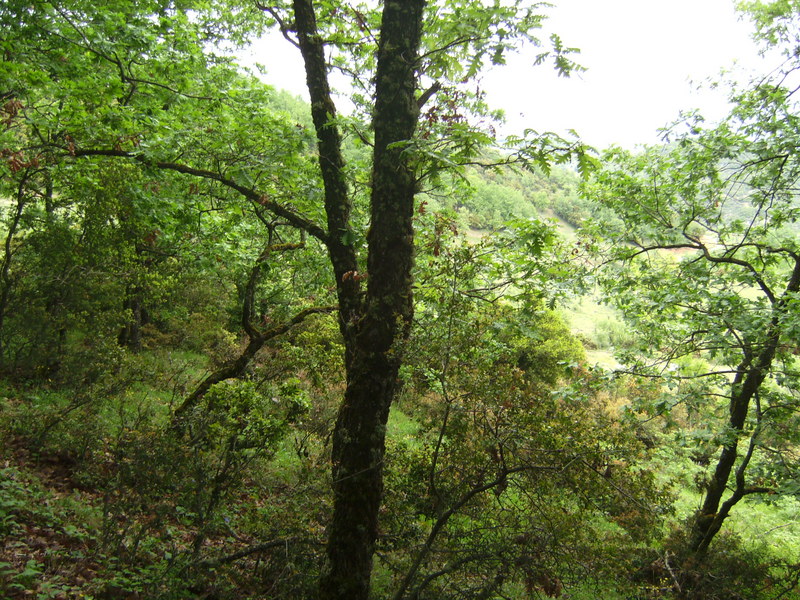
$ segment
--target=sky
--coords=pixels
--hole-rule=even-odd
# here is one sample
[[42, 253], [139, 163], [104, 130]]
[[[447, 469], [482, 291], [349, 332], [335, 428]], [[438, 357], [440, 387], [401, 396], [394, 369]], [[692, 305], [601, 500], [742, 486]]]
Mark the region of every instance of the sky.
[[[494, 68], [483, 76], [482, 86], [491, 107], [505, 110], [507, 122], [500, 130], [504, 133], [521, 133], [525, 128], [563, 133], [572, 128], [589, 144], [602, 148], [615, 144], [628, 148], [659, 142], [658, 129], [667, 125], [678, 117], [681, 110], [698, 109], [712, 120], [723, 115], [726, 108], [724, 89], [710, 89], [708, 81], [717, 77], [722, 69], [730, 69], [736, 63], [744, 69], [755, 68], [759, 61], [756, 46], [750, 39], [751, 25], [737, 15], [731, 0], [554, 0], [542, 37], [556, 31], [566, 45], [581, 48], [576, 60], [588, 70], [567, 79], [558, 77], [549, 65], [532, 67], [536, 49], [510, 56], [506, 66]], [[260, 42], [252, 51], [252, 58], [267, 68], [267, 82], [307, 98], [303, 70], [298, 53], [282, 39], [277, 37]]]

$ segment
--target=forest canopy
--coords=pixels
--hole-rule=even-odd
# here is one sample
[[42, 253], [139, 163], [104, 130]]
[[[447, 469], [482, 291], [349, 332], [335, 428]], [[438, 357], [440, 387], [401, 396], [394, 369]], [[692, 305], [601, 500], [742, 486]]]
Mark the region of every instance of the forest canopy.
[[[587, 148], [576, 136], [530, 131], [500, 139], [478, 80], [484, 71], [524, 45], [536, 48], [536, 66], [567, 76], [581, 71], [576, 48], [542, 29], [549, 7], [543, 3], [392, 0], [376, 3], [240, 0], [7, 1], [0, 8], [0, 240], [0, 595], [11, 598], [263, 598], [366, 599], [506, 598], [769, 599], [800, 597], [798, 433], [800, 249], [798, 245], [798, 2], [741, 3], [760, 43], [783, 61], [747, 85], [730, 86], [730, 113], [716, 123], [689, 112], [664, 131], [663, 144], [635, 150]], [[310, 102], [276, 89], [239, 64], [237, 51], [271, 29], [302, 59]], [[346, 76], [349, 109], [338, 107], [331, 74]]]

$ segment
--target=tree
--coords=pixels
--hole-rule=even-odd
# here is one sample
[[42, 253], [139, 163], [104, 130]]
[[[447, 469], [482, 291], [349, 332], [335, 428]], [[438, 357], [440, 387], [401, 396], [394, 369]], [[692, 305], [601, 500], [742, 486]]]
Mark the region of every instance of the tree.
[[[371, 567], [382, 495], [386, 421], [398, 388], [398, 374], [413, 315], [412, 291], [414, 198], [426, 175], [474, 155], [479, 144], [489, 140], [469, 125], [452, 99], [447, 104], [453, 109], [445, 116], [429, 111], [429, 129], [417, 133], [421, 108], [457, 74], [465, 82], [475, 76], [488, 58], [498, 63], [516, 38], [530, 38], [529, 29], [538, 26], [542, 17], [519, 1], [507, 7], [485, 7], [466, 2], [441, 3], [385, 1], [381, 16], [364, 6], [335, 5], [320, 25], [311, 0], [297, 0], [290, 6], [263, 6], [275, 19], [285, 36], [300, 49], [304, 61], [314, 123], [316, 129], [327, 220], [326, 243], [336, 279], [340, 328], [345, 343], [347, 386], [333, 434], [332, 460], [333, 468], [334, 512], [329, 530], [327, 570], [321, 581], [321, 598], [366, 598], [369, 594]], [[332, 48], [334, 65], [357, 75], [357, 81], [366, 80], [374, 57], [374, 103], [371, 107], [372, 157], [369, 200], [370, 216], [365, 273], [358, 262], [350, 218], [353, 202], [346, 179], [339, 125], [327, 77], [326, 46]], [[529, 154], [543, 163], [556, 148], [543, 139]], [[565, 73], [572, 67], [559, 40], [555, 45], [557, 66]], [[433, 80], [429, 88], [420, 93], [418, 81], [422, 77]], [[453, 100], [470, 101], [470, 96], [450, 90]], [[482, 110], [480, 96], [472, 96], [473, 108]], [[464, 72], [458, 60], [470, 57]], [[368, 279], [364, 292], [361, 282]]]
[[[606, 154], [608, 165], [587, 190], [592, 197], [615, 210], [627, 227], [613, 236], [613, 261], [603, 278], [614, 302], [644, 338], [640, 353], [625, 357], [633, 372], [662, 378], [669, 387], [658, 411], [683, 403], [689, 411], [712, 407], [724, 398], [726, 416], [713, 427], [719, 455], [704, 487], [704, 501], [688, 526], [687, 549], [695, 554], [705, 552], [738, 501], [751, 494], [778, 491], [781, 486], [779, 470], [753, 466], [777, 460], [787, 440], [776, 440], [774, 433], [798, 411], [796, 344], [800, 319], [797, 300], [800, 287], [800, 253], [797, 220], [800, 215], [797, 186], [800, 175], [797, 99], [788, 78], [797, 68], [796, 39], [786, 52], [787, 61], [776, 78], [757, 80], [747, 91], [732, 94], [733, 110], [720, 124], [707, 127], [699, 116], [689, 116], [665, 133], [665, 145], [648, 149], [637, 155], [615, 149]], [[797, 18], [788, 3], [748, 5], [761, 22], [761, 31], [797, 32], [778, 19]], [[686, 362], [690, 357], [704, 357], [709, 368], [699, 371]]]
[[[286, 241], [324, 248], [330, 260], [345, 351], [346, 389], [333, 434], [332, 467], [334, 510], [328, 533], [328, 565], [320, 587], [320, 597], [358, 599], [368, 595], [381, 496], [386, 418], [399, 388], [398, 374], [412, 321], [414, 195], [426, 185], [435, 185], [437, 174], [475, 159], [480, 147], [493, 141], [489, 129], [471, 125], [468, 117], [487, 113], [480, 91], [470, 91], [469, 84], [486, 64], [498, 62], [521, 41], [540, 43], [533, 35], [543, 22], [538, 3], [515, 2], [487, 5], [459, 0], [439, 2], [387, 0], [379, 11], [366, 5], [305, 0], [267, 4], [170, 2], [94, 4], [73, 0], [37, 3], [34, 11], [21, 2], [5, 6], [2, 15], [25, 57], [8, 77], [9, 110], [24, 115], [24, 133], [5, 135], [2, 148], [10, 166], [35, 155], [48, 165], [79, 166], [126, 159], [148, 176], [168, 179], [184, 197], [234, 204], [243, 200], [255, 210], [272, 214]], [[237, 42], [260, 31], [265, 14], [303, 54], [315, 133], [318, 173], [309, 172], [304, 127], [266, 109], [271, 91], [235, 71], [229, 60], [206, 50], [217, 41]], [[588, 156], [579, 144], [530, 132], [502, 162], [534, 163], [544, 166], [576, 156], [584, 167]], [[351, 120], [337, 113], [328, 79], [331, 68], [352, 75], [357, 113]], [[343, 131], [372, 148], [368, 168], [355, 175], [343, 156]], [[574, 68], [569, 49], [554, 35], [551, 51], [540, 54], [539, 63], [549, 57], [562, 75]], [[251, 340], [260, 340], [264, 334], [254, 330]]]
[[478, 241], [462, 239], [449, 219], [436, 213], [419, 217], [415, 325], [404, 370], [406, 383], [399, 407], [417, 426], [413, 437], [391, 439], [391, 454], [387, 456], [389, 513], [382, 523], [381, 563], [398, 576], [389, 596], [398, 600], [422, 597], [511, 597], [523, 587], [531, 594], [558, 596], [562, 587], [574, 589], [595, 578], [619, 581], [628, 564], [626, 560], [609, 560], [611, 553], [621, 556], [656, 530], [658, 500], [651, 473], [632, 467], [642, 447], [631, 431], [614, 425], [617, 416], [604, 405], [602, 381], [583, 366], [584, 350], [557, 313], [545, 309], [547, 296], [560, 291], [546, 282], [565, 279], [566, 251], [549, 224], [524, 221]]

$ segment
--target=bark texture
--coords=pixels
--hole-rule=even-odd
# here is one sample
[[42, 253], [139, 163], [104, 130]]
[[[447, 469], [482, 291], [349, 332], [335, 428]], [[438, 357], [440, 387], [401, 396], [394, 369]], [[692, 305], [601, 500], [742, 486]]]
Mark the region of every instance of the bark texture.
[[340, 308], [340, 326], [345, 340], [347, 387], [337, 418], [332, 443], [333, 513], [328, 531], [327, 564], [320, 583], [321, 600], [366, 600], [369, 596], [372, 562], [378, 530], [378, 515], [383, 493], [383, 463], [385, 448], [385, 429], [390, 406], [397, 393], [403, 341], [407, 338], [412, 317], [413, 211], [416, 180], [405, 142], [413, 138], [419, 111], [415, 96], [417, 84], [417, 59], [422, 30], [423, 0], [386, 0], [384, 4], [376, 74], [376, 98], [373, 121], [375, 136], [371, 200], [371, 227], [368, 235], [367, 290], [362, 296], [353, 249], [342, 241], [342, 234], [347, 231], [350, 205], [342, 176], [338, 134], [331, 120], [334, 111], [327, 86], [321, 43], [316, 33], [310, 2], [296, 0], [295, 13], [299, 42], [305, 61], [313, 114], [319, 140], [320, 162], [325, 186], [329, 233], [328, 247], [337, 280]]
[[352, 324], [357, 318], [360, 308], [360, 289], [359, 280], [353, 276], [358, 268], [354, 247], [346, 242], [352, 206], [344, 173], [344, 161], [341, 145], [341, 135], [334, 119], [336, 112], [328, 80], [323, 41], [318, 31], [312, 0], [294, 0], [293, 4], [298, 43], [304, 61], [313, 121], [318, 141], [319, 164], [324, 187], [324, 198], [327, 226], [326, 244], [336, 280], [340, 315], [340, 327], [347, 348]]

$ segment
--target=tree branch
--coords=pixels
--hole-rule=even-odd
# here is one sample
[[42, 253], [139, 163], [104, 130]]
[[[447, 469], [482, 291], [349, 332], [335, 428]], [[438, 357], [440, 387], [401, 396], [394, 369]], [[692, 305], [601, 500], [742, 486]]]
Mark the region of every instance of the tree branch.
[[249, 547], [228, 555], [211, 559], [206, 559], [198, 562], [194, 565], [199, 568], [212, 568], [231, 563], [254, 554], [283, 546], [287, 546], [291, 543], [302, 541], [299, 537], [280, 539], [262, 543]]
[[334, 119], [336, 111], [331, 95], [323, 43], [318, 31], [315, 11], [311, 0], [293, 0], [293, 7], [299, 46], [304, 63], [311, 105], [312, 118], [317, 136], [320, 170], [324, 186], [328, 233], [327, 243], [336, 281], [340, 312], [340, 328], [347, 339], [349, 323], [356, 321], [361, 308], [360, 283], [356, 278], [344, 276], [358, 270], [355, 248], [346, 237], [349, 231], [352, 205], [344, 173], [345, 162], [342, 153], [341, 135]]
[[[198, 100], [211, 101], [219, 101], [224, 99], [218, 97], [202, 96], [179, 91], [165, 84], [145, 79], [134, 77], [130, 68], [131, 60], [127, 69], [120, 58], [116, 56], [111, 56], [97, 49], [73, 20], [61, 9], [56, 6], [56, 11], [82, 39], [83, 44], [55, 31], [47, 31], [47, 33], [77, 47], [82, 49], [114, 65], [119, 72], [120, 80], [124, 83], [135, 84], [139, 83], [163, 89], [182, 97]], [[123, 104], [127, 103], [135, 90], [134, 84]]]
[[422, 108], [428, 100], [442, 88], [440, 82], [436, 82], [421, 94], [417, 100], [417, 104], [418, 108]]
[[223, 381], [238, 377], [243, 373], [252, 359], [267, 341], [285, 333], [312, 314], [329, 313], [338, 309], [334, 306], [327, 306], [323, 307], [310, 307], [301, 311], [291, 319], [256, 336], [251, 338], [247, 346], [238, 358], [230, 361], [221, 368], [207, 376], [173, 413], [173, 427], [179, 429], [181, 420], [186, 413], [196, 406], [212, 386]]
[[327, 246], [329, 242], [329, 236], [327, 232], [309, 219], [287, 207], [271, 200], [265, 195], [251, 188], [244, 186], [217, 172], [192, 167], [180, 163], [152, 160], [140, 154], [122, 150], [96, 149], [72, 149], [64, 148], [71, 156], [79, 157], [90, 157], [94, 156], [107, 157], [127, 158], [149, 166], [211, 180], [216, 181], [231, 189], [276, 215], [286, 220], [290, 225], [306, 232], [313, 237], [317, 238]]
[[418, 572], [425, 558], [430, 552], [437, 537], [446, 525], [450, 518], [474, 498], [482, 493], [504, 484], [508, 479], [509, 475], [527, 471], [539, 470], [558, 471], [560, 467], [552, 466], [523, 465], [511, 468], [504, 468], [495, 479], [472, 488], [439, 517], [434, 524], [424, 544], [418, 553], [392, 598], [394, 600], [402, 600], [411, 583]]
[[286, 22], [284, 18], [279, 15], [277, 10], [274, 8], [257, 1], [255, 4], [256, 8], [269, 13], [276, 22], [283, 37], [290, 43], [300, 49], [300, 45], [297, 40], [291, 37], [290, 33], [295, 30], [292, 24]]

